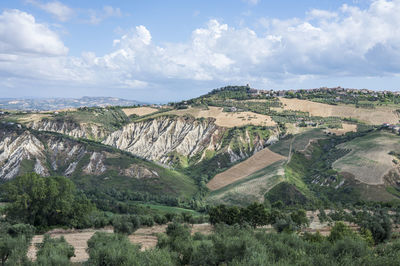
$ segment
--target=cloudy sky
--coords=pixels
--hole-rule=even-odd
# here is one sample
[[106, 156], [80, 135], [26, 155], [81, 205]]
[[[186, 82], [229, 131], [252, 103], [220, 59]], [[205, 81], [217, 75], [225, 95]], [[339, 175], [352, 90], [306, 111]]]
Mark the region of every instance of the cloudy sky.
[[193, 97], [222, 86], [247, 84], [260, 89], [275, 89], [308, 88], [331, 86], [396, 90], [400, 89], [400, 0], [306, 0], [302, 1], [292, 0], [168, 0], [98, 1], [64, 0], [57, 1], [41, 0], [1, 0], [0, 8], [0, 97], [54, 97], [113, 96], [150, 102], [164, 102]]

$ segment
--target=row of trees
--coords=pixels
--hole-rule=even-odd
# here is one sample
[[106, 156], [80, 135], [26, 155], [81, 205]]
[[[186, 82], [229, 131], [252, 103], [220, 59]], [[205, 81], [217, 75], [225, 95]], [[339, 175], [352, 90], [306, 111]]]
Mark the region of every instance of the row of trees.
[[262, 204], [254, 203], [246, 207], [242, 207], [221, 205], [209, 208], [209, 219], [211, 224], [216, 224], [221, 223], [229, 225], [239, 224], [240, 225], [249, 225], [253, 227], [262, 226], [271, 224], [274, 225], [278, 232], [285, 231], [294, 231], [308, 224], [309, 222], [306, 216], [306, 212], [302, 210], [283, 211], [275, 206], [269, 209]]
[[362, 235], [354, 232], [344, 224], [339, 222], [333, 228], [331, 234], [327, 237], [318, 234], [306, 234], [302, 236], [296, 234], [278, 233], [269, 233], [259, 229], [254, 229], [248, 226], [241, 226], [237, 225], [231, 226], [220, 224], [216, 225], [214, 232], [208, 235], [198, 233], [191, 235], [189, 227], [178, 223], [169, 224], [165, 234], [159, 234], [157, 248], [141, 252], [138, 247], [130, 243], [127, 237], [122, 235], [103, 233], [96, 233], [88, 243], [90, 257], [87, 265], [398, 265], [400, 254], [400, 241], [398, 240], [392, 243], [379, 245], [373, 248], [370, 247], [370, 235], [366, 234]]

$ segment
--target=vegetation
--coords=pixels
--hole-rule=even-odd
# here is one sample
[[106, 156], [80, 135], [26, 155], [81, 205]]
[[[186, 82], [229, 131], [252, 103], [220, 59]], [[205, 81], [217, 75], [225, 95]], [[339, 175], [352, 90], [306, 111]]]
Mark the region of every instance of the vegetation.
[[53, 266], [66, 266], [70, 265], [70, 258], [74, 256], [74, 249], [71, 245], [67, 243], [64, 237], [58, 238], [52, 238], [48, 235], [45, 235], [42, 243], [38, 244], [38, 248], [36, 264], [41, 266], [45, 266], [49, 265]]
[[[393, 229], [400, 223], [399, 178], [395, 173], [383, 176], [386, 185], [370, 185], [360, 182], [361, 177], [342, 167], [338, 161], [368, 169], [372, 164], [366, 166], [359, 164], [360, 158], [368, 153], [381, 158], [388, 158], [384, 172], [398, 164], [400, 157], [398, 150], [398, 136], [377, 126], [365, 125], [353, 118], [317, 117], [304, 112], [283, 109], [277, 95], [269, 92], [260, 93], [248, 86], [228, 86], [191, 100], [170, 105], [174, 108], [179, 109], [197, 106], [205, 109], [209, 106], [223, 107], [225, 112], [249, 111], [270, 116], [277, 123], [276, 127], [248, 126], [220, 129], [220, 147], [191, 157], [183, 156], [177, 152], [170, 153], [171, 168], [166, 168], [103, 144], [93, 137], [78, 140], [56, 133], [28, 130], [46, 145], [48, 139], [83, 145], [86, 153], [79, 158], [76, 169], [68, 178], [60, 176], [69, 164], [51, 168], [52, 159], [45, 151], [50, 177], [42, 177], [34, 173], [35, 158], [22, 159], [19, 170], [21, 175], [9, 181], [1, 180], [0, 199], [6, 203], [0, 206], [0, 265], [69, 265], [75, 249], [63, 238], [55, 238], [45, 235], [43, 242], [38, 245], [37, 259], [34, 263], [27, 258], [27, 250], [33, 235], [56, 227], [81, 228], [113, 226], [114, 233], [95, 233], [88, 243], [89, 259], [85, 265], [339, 265], [398, 265], [400, 254], [399, 235]], [[251, 155], [259, 143], [264, 147], [272, 133], [281, 134], [278, 142], [269, 146], [272, 151], [287, 157], [236, 182], [209, 193], [206, 184], [212, 177], [234, 165], [228, 150], [241, 154], [241, 158]], [[90, 123], [98, 125], [109, 133], [130, 122], [148, 119], [172, 109], [164, 109], [146, 116], [126, 116], [120, 107], [100, 108], [95, 107], [50, 114], [48, 119], [75, 124]], [[398, 95], [360, 93], [338, 90], [291, 91], [284, 97], [304, 99], [332, 104], [354, 104], [356, 108], [372, 109], [384, 104], [399, 104]], [[130, 242], [128, 236], [141, 227], [167, 224], [166, 234], [158, 234], [157, 248], [144, 251]], [[320, 210], [318, 217], [333, 226], [328, 237], [305, 232], [309, 222], [306, 210]], [[89, 164], [91, 151], [105, 155], [103, 162], [107, 170], [98, 174], [89, 174], [83, 167]], [[0, 126], [6, 132], [22, 133], [29, 129], [12, 123], [27, 114], [10, 114]], [[343, 121], [357, 125], [357, 132], [351, 132], [341, 136], [327, 135], [322, 128], [340, 128]], [[214, 231], [208, 235], [197, 233], [192, 236], [189, 224], [208, 222], [214, 226]], [[141, 178], [132, 177], [123, 170], [144, 167], [156, 176]], [[357, 173], [365, 177], [369, 174], [361, 169]], [[250, 191], [254, 186], [258, 188], [257, 192]], [[302, 132], [293, 136], [288, 132]], [[66, 160], [61, 156], [56, 161]]]
[[85, 221], [90, 213], [96, 209], [83, 194], [78, 194], [73, 183], [67, 178], [58, 176], [54, 177], [42, 177], [34, 173], [30, 173], [17, 177], [3, 185], [2, 190], [4, 199], [10, 203], [5, 210], [5, 214], [7, 219], [30, 224], [42, 228], [56, 225], [76, 227], [85, 226]]

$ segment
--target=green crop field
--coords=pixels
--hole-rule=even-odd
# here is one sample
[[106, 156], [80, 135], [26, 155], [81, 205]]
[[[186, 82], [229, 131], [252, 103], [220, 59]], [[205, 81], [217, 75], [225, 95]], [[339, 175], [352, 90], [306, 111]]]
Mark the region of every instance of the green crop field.
[[200, 213], [193, 210], [176, 207], [167, 206], [163, 205], [152, 204], [148, 203], [141, 203], [138, 205], [145, 207], [147, 207], [151, 209], [156, 210], [160, 213], [162, 214], [171, 213], [186, 213], [191, 214], [195, 216], [197, 216], [201, 215]]

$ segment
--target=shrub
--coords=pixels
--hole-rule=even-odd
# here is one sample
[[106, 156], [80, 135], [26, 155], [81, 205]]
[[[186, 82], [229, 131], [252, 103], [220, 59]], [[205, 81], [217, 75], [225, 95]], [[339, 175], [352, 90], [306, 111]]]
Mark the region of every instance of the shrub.
[[152, 216], [148, 215], [141, 215], [140, 217], [139, 215], [139, 220], [141, 225], [147, 226], [150, 227], [154, 225], [154, 220]]
[[138, 265], [136, 262], [136, 256], [138, 252], [139, 248], [131, 244], [126, 236], [117, 234], [113, 234], [100, 232], [96, 232], [88, 242], [88, 246], [89, 260], [87, 261], [87, 265]]
[[34, 233], [34, 227], [30, 225], [23, 224], [19, 224], [11, 225], [7, 223], [0, 223], [0, 261], [1, 265], [25, 265], [28, 261], [26, 255], [31, 239]]
[[139, 220], [137, 216], [121, 215], [119, 215], [114, 217], [113, 221], [114, 231], [116, 233], [129, 234], [127, 235], [131, 234], [139, 228], [140, 224]]
[[353, 232], [347, 225], [342, 222], [338, 222], [332, 227], [329, 237], [328, 235], [328, 240], [332, 242], [333, 242], [346, 238], [354, 238], [356, 237], [356, 233]]
[[61, 176], [51, 177], [42, 177], [34, 173], [30, 173], [17, 177], [3, 185], [4, 196], [6, 200], [12, 203], [7, 206], [6, 211], [6, 215], [7, 219], [15, 219], [15, 220], [41, 227], [45, 227], [53, 225], [67, 225], [76, 227], [81, 225], [85, 225], [87, 216], [94, 208], [92, 204], [83, 196], [78, 196], [74, 185], [71, 180]]
[[59, 266], [66, 265], [64, 266], [70, 265], [70, 259], [74, 254], [74, 248], [69, 244], [65, 240], [63, 236], [60, 238], [52, 238], [48, 235], [45, 235], [42, 243], [38, 245], [39, 249], [37, 253], [37, 259], [36, 263], [39, 265], [48, 266]]

